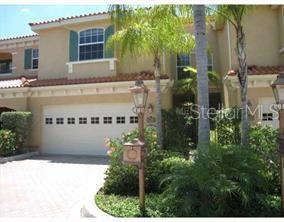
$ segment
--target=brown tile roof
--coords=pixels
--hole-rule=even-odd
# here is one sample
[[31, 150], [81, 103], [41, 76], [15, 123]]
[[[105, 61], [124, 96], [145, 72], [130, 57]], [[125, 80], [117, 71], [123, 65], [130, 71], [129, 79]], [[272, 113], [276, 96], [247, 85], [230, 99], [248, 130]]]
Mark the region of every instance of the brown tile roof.
[[[26, 80], [24, 85], [23, 82], [20, 77], [16, 78], [10, 78], [0, 80], [0, 89], [6, 88], [25, 87], [39, 87], [50, 86], [65, 85], [84, 84], [101, 83], [114, 82], [131, 81], [135, 81], [138, 77], [142, 79], [143, 80], [154, 80], [154, 73], [150, 71], [143, 71], [139, 73], [121, 74], [119, 74], [115, 76], [99, 77], [84, 78], [74, 79], [63, 78], [51, 79], [38, 80], [36, 77], [26, 77], [27, 81]], [[161, 79], [168, 79], [168, 75], [161, 75]]]
[[31, 26], [40, 25], [59, 22], [66, 20], [75, 19], [79, 18], [92, 16], [99, 15], [107, 14], [110, 12], [104, 11], [103, 12], [99, 12], [86, 14], [75, 16], [63, 17], [52, 20], [37, 22], [32, 22], [28, 24]]
[[[249, 66], [248, 67], [248, 74], [251, 75], [259, 75], [276, 74], [280, 74], [278, 73], [284, 72], [284, 66], [261, 66], [251, 65]], [[229, 70], [228, 74], [229, 76], [233, 76], [236, 75], [237, 70]]]
[[[147, 71], [147, 72], [136, 73], [126, 74], [119, 74], [115, 76], [97, 77], [86, 78], [74, 79], [61, 78], [55, 79], [38, 80], [30, 83], [29, 86], [32, 87], [52, 86], [59, 85], [64, 85], [83, 84], [100, 83], [115, 82], [130, 81], [134, 81], [139, 77], [143, 79], [144, 80], [154, 80], [154, 73], [152, 72]], [[168, 77], [167, 75], [163, 75], [162, 74], [161, 79], [167, 79]]]
[[0, 39], [0, 41], [14, 40], [19, 39], [23, 39], [33, 37], [40, 36], [36, 34], [34, 34], [32, 35], [20, 36], [16, 37], [4, 38]]

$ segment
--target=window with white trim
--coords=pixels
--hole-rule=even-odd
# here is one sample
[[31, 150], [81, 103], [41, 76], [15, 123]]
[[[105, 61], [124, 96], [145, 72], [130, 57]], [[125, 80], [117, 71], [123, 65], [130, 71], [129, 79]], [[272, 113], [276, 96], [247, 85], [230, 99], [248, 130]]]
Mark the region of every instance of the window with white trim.
[[263, 113], [262, 116], [262, 121], [273, 121], [273, 113]]
[[104, 29], [102, 28], [96, 28], [92, 29], [88, 29], [80, 32], [79, 35], [79, 60], [83, 60], [100, 59], [104, 58]]
[[207, 68], [209, 72], [211, 71], [212, 73], [213, 69], [213, 54], [209, 53], [207, 57], [208, 58], [207, 61], [208, 59], [207, 64]]
[[99, 117], [91, 117], [91, 124], [99, 124]]
[[60, 117], [58, 118], [56, 118], [56, 124], [60, 125], [63, 124], [64, 124], [64, 118]]
[[123, 116], [118, 116], [116, 120], [116, 123], [119, 124], [125, 124], [125, 117]]
[[130, 123], [133, 124], [138, 123], [138, 116], [130, 116]]
[[87, 124], [87, 117], [79, 117], [79, 124]]
[[185, 72], [184, 69], [185, 68], [189, 66], [190, 66], [190, 55], [188, 54], [179, 54], [181, 55], [177, 55], [176, 61], [177, 77], [178, 80], [181, 79], [187, 78], [189, 76], [189, 72]]
[[34, 69], [38, 69], [39, 55], [39, 49], [32, 49], [32, 64], [31, 68]]
[[53, 119], [51, 118], [45, 118], [45, 123], [46, 125], [50, 125], [53, 124]]
[[103, 119], [103, 123], [106, 124], [112, 124], [112, 117], [104, 117]]
[[72, 125], [75, 124], [75, 118], [73, 117], [68, 117], [67, 119], [67, 123], [68, 125]]

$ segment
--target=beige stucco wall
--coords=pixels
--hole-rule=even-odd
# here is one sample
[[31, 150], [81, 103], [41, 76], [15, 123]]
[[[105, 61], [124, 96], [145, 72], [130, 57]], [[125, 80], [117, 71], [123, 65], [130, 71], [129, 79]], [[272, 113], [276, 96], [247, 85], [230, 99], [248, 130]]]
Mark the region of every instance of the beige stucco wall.
[[[243, 26], [244, 24], [244, 30], [246, 37], [246, 48], [248, 65], [279, 65], [284, 61], [280, 61], [280, 56], [279, 52], [280, 48], [280, 37], [279, 14], [279, 10], [270, 8], [271, 6], [254, 6], [254, 8], [245, 16]], [[230, 33], [232, 48], [231, 46], [232, 62], [233, 68], [236, 68], [238, 65], [237, 58], [234, 50], [236, 45], [235, 31], [231, 24], [230, 26], [231, 31]]]
[[1, 98], [0, 101], [0, 107], [5, 107], [19, 111], [26, 111], [28, 107], [27, 106], [27, 98], [15, 98], [5, 99]]

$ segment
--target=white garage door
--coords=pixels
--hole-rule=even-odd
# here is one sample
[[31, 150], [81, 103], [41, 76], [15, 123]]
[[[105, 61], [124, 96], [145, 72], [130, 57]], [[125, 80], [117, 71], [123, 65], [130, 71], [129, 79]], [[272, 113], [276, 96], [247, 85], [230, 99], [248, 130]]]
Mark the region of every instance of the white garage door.
[[41, 149], [43, 153], [57, 154], [102, 155], [106, 155], [107, 150], [104, 143], [105, 138], [116, 138], [121, 136], [121, 134], [137, 127], [138, 120], [136, 115], [132, 113], [133, 104], [103, 104], [69, 105], [65, 105], [47, 106], [43, 107], [42, 141], [42, 145]]

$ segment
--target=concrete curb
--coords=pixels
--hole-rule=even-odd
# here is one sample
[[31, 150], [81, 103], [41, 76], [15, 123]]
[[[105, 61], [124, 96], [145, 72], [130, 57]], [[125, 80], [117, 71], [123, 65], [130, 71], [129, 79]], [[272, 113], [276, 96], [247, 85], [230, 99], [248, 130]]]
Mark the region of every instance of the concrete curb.
[[36, 152], [30, 152], [23, 154], [12, 156], [8, 157], [0, 158], [0, 164], [2, 164], [13, 161], [17, 160], [21, 160], [26, 159], [28, 158], [39, 154], [39, 151], [34, 151]]
[[98, 193], [97, 192], [93, 192], [95, 193], [90, 194], [88, 199], [85, 202], [81, 208], [80, 213], [81, 217], [92, 218], [110, 219], [112, 218], [116, 218], [106, 213], [99, 208], [96, 204], [94, 198], [94, 194]]

